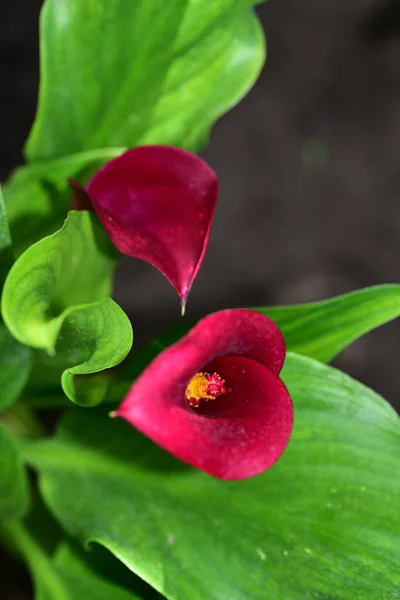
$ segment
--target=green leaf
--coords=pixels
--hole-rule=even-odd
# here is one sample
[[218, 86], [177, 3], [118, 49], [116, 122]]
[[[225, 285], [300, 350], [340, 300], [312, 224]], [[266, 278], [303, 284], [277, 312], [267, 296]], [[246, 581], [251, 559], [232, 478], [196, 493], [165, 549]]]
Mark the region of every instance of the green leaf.
[[214, 121], [238, 102], [254, 83], [264, 61], [264, 41], [261, 29], [248, 0], [215, 0], [208, 2], [193, 0], [140, 0], [131, 3], [124, 0], [92, 0], [86, 3], [79, 0], [46, 0], [41, 15], [41, 82], [38, 111], [26, 150], [28, 159], [32, 161], [48, 160], [86, 150], [112, 146], [131, 146], [155, 143], [171, 144], [194, 150], [203, 144]]
[[63, 366], [62, 385], [67, 396], [75, 402], [92, 406], [102, 400], [109, 380], [107, 375], [87, 378], [83, 376], [113, 367], [124, 359], [132, 346], [132, 329], [128, 318], [119, 306], [108, 297], [111, 287], [116, 254], [106, 234], [95, 215], [84, 211], [71, 211], [61, 230], [30, 247], [15, 263], [6, 280], [2, 300], [2, 310], [5, 323], [16, 339], [27, 345], [47, 351], [56, 366]]
[[400, 316], [400, 285], [389, 285], [376, 286], [367, 288], [319, 302], [300, 305], [258, 308], [257, 310], [269, 316], [281, 329], [284, 335], [288, 350], [309, 356], [324, 362], [329, 362], [338, 354], [358, 338], [378, 327]]
[[23, 466], [20, 460], [17, 444], [14, 440], [4, 428], [0, 426], [0, 522], [21, 517], [28, 507], [28, 488], [26, 476]]
[[7, 278], [2, 299], [2, 311], [5, 322], [16, 339], [28, 345], [53, 352], [62, 324], [69, 312], [79, 306], [94, 303], [107, 297], [111, 290], [113, 269], [115, 268], [116, 258], [107, 242], [107, 238], [96, 216], [85, 211], [71, 211], [61, 230], [37, 243], [23, 254], [14, 265]]
[[12, 236], [14, 249], [17, 256], [32, 244], [46, 235], [53, 233], [62, 225], [72, 198], [71, 190], [68, 181], [69, 177], [85, 182], [105, 162], [117, 156], [123, 152], [125, 148], [104, 148], [99, 150], [83, 152], [51, 161], [40, 162], [22, 167], [15, 171], [5, 188], [5, 199]]
[[[0, 411], [10, 406], [17, 397], [24, 387], [28, 379], [30, 368], [30, 350], [14, 340], [4, 325], [0, 321]], [[0, 186], [0, 289], [2, 288], [7, 274], [13, 263], [12, 246], [6, 212]]]
[[[49, 556], [53, 556], [56, 550], [62, 542], [66, 540], [66, 536], [60, 525], [47, 508], [36, 485], [31, 488], [30, 508], [28, 513], [21, 524], [26, 530], [43, 552]], [[20, 545], [18, 535], [16, 540], [14, 537], [14, 545], [18, 548]], [[13, 522], [10, 526], [11, 528], [14, 524]]]
[[399, 561], [400, 516], [398, 506], [400, 491], [400, 429], [398, 416], [381, 397], [340, 372], [308, 358], [289, 354], [283, 376], [293, 398], [296, 416], [293, 437], [286, 452], [273, 468], [260, 476], [240, 482], [222, 482], [187, 467], [162, 451], [124, 422], [109, 419], [98, 410], [87, 413], [77, 409], [68, 415], [55, 439], [25, 447], [25, 459], [41, 472], [40, 485], [46, 502], [65, 528], [84, 542], [95, 541], [105, 546], [135, 572], [171, 600], [216, 600], [222, 598], [262, 600], [363, 600], [396, 598], [400, 586]]
[[[81, 362], [64, 370], [61, 381], [63, 389], [66, 395], [76, 403], [93, 406], [101, 402], [105, 395], [110, 381], [110, 373], [105, 373], [89, 377], [85, 376], [110, 368], [120, 363], [127, 355], [132, 345], [133, 337], [132, 329], [129, 319], [118, 305], [112, 299], [107, 299], [100, 303], [73, 313], [73, 319], [66, 319], [61, 333], [63, 337], [62, 346], [66, 345], [70, 349], [80, 343], [79, 354]], [[78, 360], [74, 358], [74, 363]]]
[[0, 411], [10, 406], [23, 390], [27, 382], [29, 376], [31, 365], [31, 353], [30, 349], [16, 341], [11, 335], [3, 324], [0, 324]]
[[6, 211], [2, 194], [1, 187], [0, 188], [0, 289], [1, 289], [7, 274], [13, 262], [12, 245], [9, 228]]
[[76, 600], [76, 598], [81, 598], [97, 600], [139, 600], [139, 596], [116, 585], [108, 582], [100, 577], [84, 562], [84, 557], [83, 553], [79, 553], [67, 544], [63, 544], [59, 549], [55, 557], [54, 564], [63, 577], [65, 581], [71, 589], [71, 600]]
[[16, 522], [11, 524], [6, 528], [6, 532], [23, 555], [29, 566], [35, 585], [35, 600], [76, 600], [80, 598], [87, 600], [140, 600], [138, 596], [108, 581], [96, 573], [86, 564], [83, 554], [77, 552], [69, 545], [65, 543], [60, 545], [54, 558], [47, 555], [26, 527]]

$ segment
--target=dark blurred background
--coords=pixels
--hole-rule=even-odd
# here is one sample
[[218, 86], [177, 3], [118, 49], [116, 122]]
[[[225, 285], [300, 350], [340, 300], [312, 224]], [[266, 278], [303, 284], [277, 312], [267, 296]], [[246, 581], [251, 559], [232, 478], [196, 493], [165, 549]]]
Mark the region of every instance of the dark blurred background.
[[[220, 176], [221, 194], [206, 259], [190, 295], [187, 314], [191, 319], [221, 308], [314, 301], [370, 285], [399, 280], [400, 215], [400, 0], [271, 0], [257, 8], [268, 38], [268, 59], [259, 81], [248, 96], [214, 127], [210, 146], [203, 154]], [[41, 0], [0, 0], [0, 67], [1, 71], [0, 118], [0, 179], [4, 181], [12, 168], [21, 163], [21, 148], [34, 117], [38, 82], [38, 54], [37, 23]], [[123, 262], [117, 277], [116, 298], [132, 318], [138, 347], [164, 328], [179, 320], [179, 299], [163, 276], [148, 265], [132, 259]], [[335, 362], [338, 366], [384, 395], [399, 409], [397, 377], [400, 322], [384, 326], [355, 343]], [[28, 600], [29, 580], [22, 570], [12, 570], [3, 562], [7, 574], [2, 577], [1, 598], [8, 600]]]

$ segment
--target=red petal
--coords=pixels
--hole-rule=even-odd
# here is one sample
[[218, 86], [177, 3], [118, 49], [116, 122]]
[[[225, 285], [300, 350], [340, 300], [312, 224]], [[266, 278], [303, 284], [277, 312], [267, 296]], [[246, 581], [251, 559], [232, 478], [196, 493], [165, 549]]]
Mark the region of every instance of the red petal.
[[192, 154], [176, 148], [165, 146], [148, 146], [132, 149], [105, 165], [90, 181], [87, 188], [97, 213], [115, 246], [123, 253], [146, 261], [158, 268], [169, 280], [178, 292], [184, 305], [192, 283], [200, 267], [207, 246], [212, 218], [218, 195], [218, 181], [214, 172], [204, 161]]
[[183, 338], [177, 344], [195, 345], [199, 357], [201, 353], [202, 366], [217, 356], [230, 355], [245, 356], [263, 364], [276, 374], [280, 374], [285, 358], [285, 344], [284, 339], [279, 329], [273, 321], [263, 314], [247, 309], [231, 309], [213, 313], [204, 318]]
[[[204, 319], [186, 336], [158, 356], [134, 384], [118, 411], [120, 415], [160, 445], [182, 460], [215, 476], [224, 479], [239, 479], [258, 474], [271, 466], [283, 452], [289, 440], [293, 419], [291, 400], [284, 385], [277, 376], [283, 361], [284, 349], [280, 332], [267, 317], [249, 310], [230, 310], [216, 313]], [[189, 407], [184, 396], [185, 389], [193, 375], [200, 371], [217, 372], [225, 381], [229, 392], [195, 410]]]

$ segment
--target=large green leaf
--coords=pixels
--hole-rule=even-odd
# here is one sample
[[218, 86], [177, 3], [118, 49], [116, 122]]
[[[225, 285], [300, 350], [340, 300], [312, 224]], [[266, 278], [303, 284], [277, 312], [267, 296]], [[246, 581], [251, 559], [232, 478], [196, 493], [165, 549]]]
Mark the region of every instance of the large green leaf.
[[62, 384], [66, 395], [73, 401], [89, 405], [99, 403], [105, 393], [107, 378], [87, 378], [82, 376], [113, 367], [124, 359], [132, 344], [132, 329], [129, 321], [122, 309], [109, 297], [116, 255], [111, 243], [95, 215], [84, 211], [71, 211], [61, 230], [30, 247], [16, 262], [7, 277], [2, 299], [2, 310], [5, 323], [16, 339], [27, 345], [47, 351], [55, 365], [63, 367]]
[[76, 600], [80, 598], [87, 600], [139, 600], [139, 596], [128, 591], [121, 587], [107, 581], [92, 570], [86, 563], [82, 553], [77, 553], [72, 547], [65, 543], [60, 545], [54, 558], [47, 555], [35, 538], [24, 525], [16, 522], [11, 524], [6, 528], [6, 532], [26, 560], [31, 571], [35, 586], [35, 600]]
[[71, 198], [67, 178], [72, 177], [84, 183], [100, 165], [132, 146], [150, 143], [171, 144], [194, 150], [203, 143], [213, 122], [240, 99], [253, 84], [263, 63], [265, 53], [263, 35], [248, 0], [215, 0], [205, 3], [194, 0], [136, 0], [130, 3], [124, 1], [93, 0], [89, 2], [58, 0], [46, 0], [41, 17], [41, 47], [42, 69], [39, 108], [27, 147], [28, 158], [35, 163], [17, 170], [7, 185], [5, 196], [15, 251], [17, 255], [45, 235], [54, 232], [60, 225]]
[[18, 448], [16, 442], [4, 428], [0, 426], [0, 522], [21, 517], [26, 510], [28, 505], [28, 488], [27, 481], [23, 466], [20, 460]]
[[282, 330], [289, 350], [315, 358], [323, 362], [330, 362], [333, 358], [354, 341], [366, 333], [400, 316], [400, 285], [389, 284], [366, 288], [361, 290], [318, 302], [300, 305], [269, 307], [255, 309], [271, 317]]
[[78, 409], [68, 416], [55, 439], [26, 446], [24, 453], [27, 461], [41, 472], [41, 491], [48, 505], [66, 529], [84, 542], [95, 541], [103, 545], [168, 598], [175, 600], [196, 600], [230, 598], [237, 600], [364, 600], [397, 598], [400, 587], [400, 514], [398, 508], [400, 489], [400, 429], [398, 416], [382, 398], [342, 373], [311, 359], [291, 354], [287, 360], [283, 377], [293, 397], [296, 417], [293, 437], [285, 454], [273, 468], [260, 476], [241, 482], [222, 482], [194, 470], [175, 460], [123, 422], [109, 419], [97, 410], [88, 414]]
[[132, 146], [153, 143], [164, 143], [196, 150], [204, 141], [213, 122], [240, 99], [253, 84], [264, 61], [264, 40], [259, 24], [247, 0], [214, 0], [210, 2], [195, 0], [134, 0], [89, 0], [46, 0], [41, 15], [41, 82], [38, 112], [27, 146], [28, 160], [47, 160], [86, 150], [112, 146]]

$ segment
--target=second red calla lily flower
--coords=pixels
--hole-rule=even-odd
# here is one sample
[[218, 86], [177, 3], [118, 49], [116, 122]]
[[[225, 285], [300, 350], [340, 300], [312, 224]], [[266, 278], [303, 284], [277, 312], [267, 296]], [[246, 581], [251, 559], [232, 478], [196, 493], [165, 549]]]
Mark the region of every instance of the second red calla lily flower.
[[214, 172], [203, 160], [188, 152], [170, 146], [145, 146], [129, 150], [100, 169], [88, 183], [86, 190], [100, 219], [117, 249], [124, 254], [147, 261], [159, 269], [169, 280], [180, 296], [183, 310], [193, 281], [197, 274], [203, 259], [208, 241], [211, 223], [218, 195], [218, 181]]
[[158, 355], [137, 380], [115, 414], [125, 419], [162, 447], [183, 461], [218, 478], [229, 480], [242, 479], [261, 473], [273, 465], [287, 447], [293, 424], [293, 410], [289, 394], [279, 376], [285, 357], [285, 344], [279, 329], [268, 317], [251, 310], [235, 309], [214, 313], [203, 319], [182, 339]]

